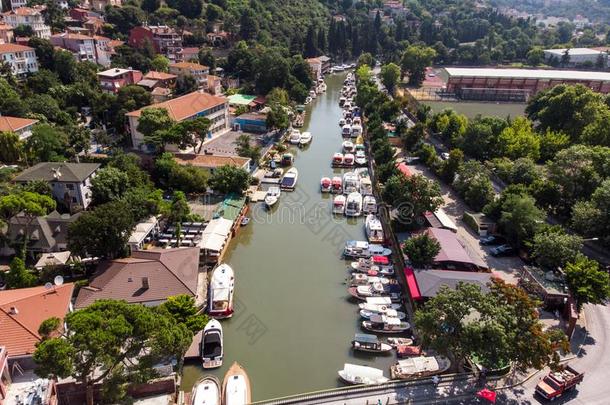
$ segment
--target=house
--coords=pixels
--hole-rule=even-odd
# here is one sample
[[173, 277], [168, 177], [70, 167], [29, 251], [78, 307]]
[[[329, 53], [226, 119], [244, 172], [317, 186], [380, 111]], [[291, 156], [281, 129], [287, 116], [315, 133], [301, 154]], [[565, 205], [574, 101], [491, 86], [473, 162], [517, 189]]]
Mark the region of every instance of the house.
[[[56, 210], [47, 215], [31, 218], [23, 213], [19, 213], [11, 218], [8, 223], [8, 231], [6, 237], [12, 246], [22, 243], [27, 234], [28, 240], [27, 251], [31, 253], [48, 253], [66, 251], [68, 247], [68, 243], [67, 238], [69, 225], [79, 218], [80, 212], [73, 215], [67, 214], [60, 214]], [[9, 255], [14, 254], [14, 250], [9, 246], [3, 250], [4, 255]]]
[[106, 8], [107, 7], [121, 7], [122, 5], [122, 0], [90, 0], [89, 2], [93, 10], [98, 10], [96, 11], [103, 12]]
[[38, 71], [38, 62], [34, 48], [27, 46], [9, 43], [0, 44], [0, 59], [11, 67], [13, 74], [19, 77], [23, 77], [29, 73], [33, 73]]
[[51, 42], [54, 46], [59, 47], [72, 52], [76, 60], [80, 62], [87, 61], [99, 64], [103, 66], [110, 66], [110, 56], [105, 45], [110, 39], [101, 36], [98, 45], [98, 40], [91, 36], [75, 33], [64, 32], [64, 33], [55, 34], [51, 36]]
[[227, 156], [188, 154], [174, 154], [174, 160], [180, 165], [185, 166], [189, 165], [207, 170], [211, 173], [213, 173], [215, 169], [227, 165], [238, 167], [249, 171], [251, 159], [237, 156]]
[[321, 64], [321, 73], [325, 75], [329, 73], [331, 68], [331, 58], [325, 55], [321, 56], [317, 58], [320, 62]]
[[14, 10], [18, 8], [27, 6], [27, 0], [10, 0], [11, 10]]
[[[43, 338], [37, 331], [43, 321], [52, 317], [63, 319], [72, 310], [71, 299], [74, 288], [73, 282], [47, 288], [44, 286], [0, 291], [0, 322], [2, 333], [0, 333], [0, 345], [6, 348], [9, 364], [17, 362], [22, 369], [30, 369], [34, 368], [32, 357], [37, 345]], [[63, 329], [63, 323], [60, 322], [59, 327]]]
[[417, 270], [407, 267], [404, 271], [411, 298], [415, 301], [423, 301], [435, 297], [444, 285], [454, 290], [459, 283], [465, 283], [478, 285], [483, 292], [489, 292], [488, 284], [491, 282], [493, 275], [489, 273], [485, 273], [461, 271], [437, 270]]
[[496, 229], [496, 222], [482, 213], [478, 213], [464, 212], [462, 220], [474, 231], [480, 236], [486, 236], [490, 235], [494, 233]]
[[148, 250], [135, 250], [130, 257], [110, 261], [103, 264], [90, 281], [89, 285], [81, 288], [75, 301], [75, 308], [79, 309], [84, 308], [101, 299], [107, 299], [124, 300], [131, 304], [139, 304], [147, 306], [156, 306], [166, 301], [168, 297], [185, 294], [195, 298], [200, 305], [204, 297], [199, 290], [199, 250], [196, 246], [191, 248], [178, 248], [166, 249], [156, 248]]
[[171, 118], [178, 122], [199, 117], [207, 117], [211, 122], [211, 124], [208, 135], [210, 139], [219, 134], [225, 132], [229, 129], [229, 115], [228, 100], [224, 97], [212, 95], [200, 92], [193, 92], [183, 96], [160, 103], [153, 104], [138, 110], [130, 112], [126, 114], [129, 125], [133, 147], [142, 150], [146, 150], [146, 146], [143, 141], [144, 136], [137, 129], [139, 117], [144, 109], [149, 108], [163, 108], [167, 110]]
[[181, 50], [177, 52], [177, 61], [189, 62], [192, 61], [198, 61], [199, 49], [200, 48], [194, 47], [186, 47], [181, 49]]
[[143, 79], [147, 80], [151, 80], [155, 82], [154, 88], [158, 87], [169, 88], [173, 88], [175, 85], [177, 77], [175, 74], [166, 73], [164, 72], [150, 71], [144, 75]]
[[603, 68], [607, 65], [608, 53], [600, 50], [587, 48], [565, 48], [561, 49], [544, 49], [544, 55], [545, 61], [548, 62], [553, 59], [558, 63], [563, 59], [565, 54], [568, 54], [569, 60], [566, 65], [573, 66], [587, 64], [594, 66], [601, 60]]
[[152, 102], [155, 103], [161, 103], [166, 101], [170, 99], [171, 97], [171, 93], [172, 93], [171, 89], [162, 87], [155, 87], [151, 92]]
[[456, 234], [450, 230], [439, 228], [428, 228], [424, 231], [430, 237], [436, 239], [440, 245], [440, 250], [433, 262], [433, 267], [437, 269], [442, 269], [462, 271], [470, 271], [487, 270], [487, 266], [480, 259], [471, 257], [464, 247], [459, 241]]
[[128, 245], [131, 251], [140, 250], [144, 248], [145, 243], [149, 242], [158, 234], [160, 230], [159, 221], [155, 216], [152, 216], [147, 219], [140, 222], [135, 226], [130, 236], [128, 241]]
[[51, 187], [53, 196], [58, 202], [63, 204], [71, 209], [78, 207], [87, 208], [91, 202], [91, 180], [95, 175], [101, 164], [93, 163], [74, 163], [44, 162], [36, 165], [25, 170], [14, 179], [15, 183], [24, 184], [34, 180], [42, 180], [48, 182]]
[[209, 94], [216, 95], [221, 95], [222, 93], [222, 89], [221, 78], [217, 76], [213, 75], [208, 75], [205, 89]]
[[126, 86], [136, 84], [143, 79], [142, 72], [134, 69], [112, 68], [105, 71], [97, 73], [98, 78], [103, 91], [110, 93], [118, 93], [119, 89]]
[[39, 121], [34, 119], [14, 117], [8, 116], [0, 116], [0, 132], [14, 132], [19, 136], [20, 140], [24, 140], [30, 137], [32, 133], [32, 127]]
[[225, 31], [218, 31], [216, 32], [211, 32], [206, 34], [206, 37], [207, 41], [211, 46], [216, 47], [224, 46], [228, 44], [230, 39], [230, 33], [229, 33]]
[[202, 65], [198, 63], [190, 62], [178, 62], [169, 65], [169, 73], [179, 76], [180, 75], [189, 75], [193, 76], [196, 80], [200, 88], [204, 86], [207, 80], [207, 76], [209, 73], [209, 67]]
[[5, 44], [12, 43], [14, 39], [13, 27], [9, 25], [4, 23], [0, 23], [0, 42], [1, 44]]
[[6, 12], [2, 14], [4, 23], [5, 23], [15, 28], [21, 25], [29, 26], [33, 29], [34, 36], [45, 39], [49, 39], [51, 35], [51, 31], [49, 26], [45, 24], [44, 16], [42, 14], [40, 8], [28, 7], [20, 7]]
[[308, 64], [312, 73], [313, 79], [317, 82], [322, 76], [322, 63], [319, 58], [309, 58], [305, 60]]
[[234, 118], [232, 126], [233, 130], [250, 132], [263, 133], [267, 133], [267, 126], [266, 124], [267, 114], [258, 112], [254, 113], [245, 113], [238, 116]]
[[130, 31], [128, 42], [132, 47], [138, 48], [142, 48], [147, 42], [153, 45], [155, 51], [165, 56], [171, 61], [176, 61], [180, 59], [178, 55], [182, 48], [182, 36], [175, 29], [165, 25], [157, 26], [152, 26], [147, 25], [135, 27]]

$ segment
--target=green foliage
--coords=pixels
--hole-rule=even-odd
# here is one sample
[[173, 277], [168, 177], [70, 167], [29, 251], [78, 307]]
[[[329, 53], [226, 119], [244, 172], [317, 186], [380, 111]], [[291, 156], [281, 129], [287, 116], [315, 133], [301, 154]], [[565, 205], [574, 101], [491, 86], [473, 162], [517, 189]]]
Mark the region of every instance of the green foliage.
[[91, 188], [93, 201], [97, 204], [103, 204], [111, 201], [115, 201], [121, 198], [129, 188], [129, 177], [125, 172], [113, 167], [107, 167], [98, 171], [96, 175], [91, 181]]
[[194, 92], [200, 87], [195, 77], [190, 74], [179, 74], [176, 80], [176, 85], [174, 91], [175, 95], [178, 96]]
[[573, 263], [568, 263], [565, 269], [566, 281], [569, 289], [576, 302], [577, 308], [579, 312], [583, 305], [588, 303], [595, 304], [603, 304], [610, 294], [610, 281], [608, 273], [599, 267], [598, 263], [583, 256], [579, 256]]
[[0, 133], [0, 161], [6, 164], [14, 164], [20, 161], [24, 155], [24, 147], [22, 142], [17, 134], [13, 132], [8, 132], [4, 131]]
[[138, 123], [137, 130], [144, 135], [144, 142], [148, 145], [152, 147], [157, 151], [163, 152], [166, 145], [172, 141], [172, 135], [170, 131], [175, 122], [169, 115], [168, 110], [161, 108], [148, 108], [143, 110], [139, 118]]
[[36, 284], [37, 280], [36, 276], [27, 270], [24, 261], [19, 257], [14, 257], [11, 262], [9, 267], [9, 271], [5, 273], [4, 278], [9, 288], [14, 289], [25, 288], [34, 286]]
[[502, 204], [500, 217], [498, 223], [502, 229], [508, 240], [516, 246], [520, 246], [525, 241], [533, 237], [544, 222], [546, 216], [544, 212], [536, 207], [534, 199], [527, 195], [523, 195], [509, 194]]
[[425, 68], [431, 65], [432, 61], [436, 55], [436, 51], [432, 48], [415, 45], [411, 45], [407, 47], [402, 55], [401, 62], [402, 75], [409, 74], [409, 84], [416, 85], [421, 84], [425, 77]]
[[267, 128], [271, 129], [284, 130], [288, 128], [290, 124], [289, 116], [284, 107], [278, 104], [272, 104], [271, 109], [267, 112], [266, 123]]
[[214, 171], [209, 181], [209, 184], [212, 189], [222, 194], [235, 193], [239, 195], [246, 191], [250, 183], [250, 174], [245, 170], [241, 168], [229, 165], [224, 165]]
[[443, 179], [448, 183], [452, 183], [454, 179], [456, 174], [463, 164], [464, 160], [464, 156], [463, 152], [459, 149], [452, 149], [449, 153], [449, 159], [443, 162], [440, 169], [440, 174]]
[[504, 128], [500, 134], [498, 139], [501, 150], [501, 155], [514, 159], [525, 157], [529, 157], [533, 160], [537, 160], [540, 155], [540, 141], [537, 135], [532, 128], [532, 123], [524, 117], [518, 117], [512, 121], [508, 127]]
[[58, 128], [48, 124], [38, 124], [33, 127], [31, 136], [26, 141], [26, 150], [28, 155], [34, 162], [61, 161], [65, 160], [65, 154], [68, 144], [68, 140], [66, 134]]
[[49, 338], [54, 333], [58, 332], [60, 327], [62, 324], [60, 319], [56, 317], [52, 317], [47, 319], [42, 322], [38, 329], [38, 333], [45, 339]]
[[469, 122], [465, 131], [461, 147], [465, 154], [473, 158], [481, 160], [487, 160], [499, 156], [500, 149], [500, 135], [508, 125], [505, 120], [497, 117], [481, 117], [479, 116]]
[[5, 78], [0, 77], [0, 114], [8, 116], [24, 117], [29, 110], [27, 105], [23, 101], [15, 89], [9, 84]]
[[476, 161], [471, 160], [463, 164], [458, 170], [453, 185], [457, 191], [471, 208], [476, 211], [482, 210], [484, 206], [493, 200], [494, 196], [494, 192], [489, 175], [483, 165]]
[[564, 267], [569, 262], [573, 262], [580, 253], [582, 246], [582, 238], [576, 235], [567, 234], [564, 229], [558, 226], [554, 226], [537, 233], [534, 237], [531, 246], [532, 253], [538, 264], [545, 268], [554, 270], [560, 267]]
[[408, 257], [409, 261], [416, 267], [423, 268], [432, 264], [435, 258], [440, 251], [440, 245], [438, 241], [425, 233], [420, 235], [409, 238], [404, 244], [402, 249], [404, 254]]
[[464, 115], [458, 114], [453, 109], [446, 109], [438, 113], [434, 114], [428, 125], [430, 130], [435, 133], [440, 135], [441, 138], [449, 145], [458, 145], [460, 144], [468, 126], [468, 119]]
[[236, 150], [239, 156], [250, 158], [254, 163], [258, 163], [261, 156], [261, 147], [257, 145], [251, 145], [250, 138], [249, 134], [241, 134], [235, 142], [236, 146]]
[[205, 171], [199, 168], [190, 165], [184, 166], [179, 165], [174, 159], [172, 153], [164, 153], [155, 160], [154, 172], [157, 183], [163, 188], [173, 190], [178, 190], [188, 194], [193, 193], [203, 193], [207, 190], [208, 177]]
[[389, 63], [389, 64], [382, 66], [380, 75], [382, 83], [388, 90], [390, 94], [393, 94], [395, 87], [399, 81], [401, 76], [400, 67], [393, 63]]
[[152, 59], [151, 64], [151, 69], [157, 71], [162, 72], [167, 72], [169, 71], [169, 67], [170, 61], [165, 56], [161, 55], [157, 55]]
[[172, 317], [178, 324], [184, 324], [194, 335], [200, 331], [203, 330], [208, 321], [208, 317], [204, 314], [196, 307], [194, 298], [187, 295], [170, 296], [159, 308], [159, 312], [167, 311], [168, 315]]
[[438, 183], [421, 175], [414, 175], [407, 177], [401, 174], [397, 174], [392, 176], [386, 181], [382, 196], [384, 201], [400, 211], [401, 215], [401, 219], [414, 219], [429, 211], [434, 211], [443, 204], [442, 194]]
[[184, 193], [180, 191], [175, 191], [173, 194], [169, 213], [168, 218], [171, 223], [180, 223], [186, 219], [190, 213], [190, 208], [187, 201], [186, 197]]

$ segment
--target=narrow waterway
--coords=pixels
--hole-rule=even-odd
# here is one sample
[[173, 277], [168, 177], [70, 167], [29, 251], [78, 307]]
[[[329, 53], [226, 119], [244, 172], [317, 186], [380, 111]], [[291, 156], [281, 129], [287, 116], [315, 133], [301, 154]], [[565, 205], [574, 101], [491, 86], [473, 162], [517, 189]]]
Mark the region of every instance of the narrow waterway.
[[[221, 378], [234, 360], [245, 366], [252, 384], [253, 401], [341, 386], [336, 374], [346, 362], [373, 366], [384, 370], [389, 376], [389, 366], [394, 360], [394, 356], [376, 356], [353, 353], [350, 346], [354, 333], [360, 332], [357, 304], [349, 298], [345, 282], [347, 263], [340, 258], [343, 246], [347, 239], [365, 239], [363, 219], [333, 218], [330, 213], [332, 197], [319, 192], [319, 178], [343, 171], [330, 168], [331, 155], [341, 149], [342, 140], [338, 123], [341, 115], [338, 99], [345, 74], [328, 76], [326, 93], [318, 97], [308, 108], [308, 117], [303, 130], [313, 133], [313, 142], [306, 149], [291, 148], [296, 157], [294, 165], [300, 171], [295, 193], [282, 193], [280, 202], [269, 211], [260, 203], [251, 205], [252, 219], [233, 242], [224, 260], [236, 271], [236, 312], [233, 318], [221, 321], [224, 331], [225, 355], [223, 368], [211, 372]], [[182, 389], [188, 391], [196, 380], [205, 373], [198, 363], [185, 366]]]

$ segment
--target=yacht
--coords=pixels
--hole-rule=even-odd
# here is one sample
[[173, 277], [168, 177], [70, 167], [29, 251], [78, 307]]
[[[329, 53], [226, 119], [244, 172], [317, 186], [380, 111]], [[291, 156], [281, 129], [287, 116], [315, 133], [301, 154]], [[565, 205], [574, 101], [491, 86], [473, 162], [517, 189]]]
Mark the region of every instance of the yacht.
[[362, 150], [357, 150], [355, 156], [355, 164], [358, 166], [366, 166], [367, 164], [367, 160], [365, 152]]
[[352, 348], [356, 350], [374, 353], [385, 353], [389, 352], [394, 349], [392, 346], [386, 343], [381, 342], [377, 336], [369, 334], [357, 333], [352, 341]]
[[354, 166], [355, 162], [355, 158], [353, 154], [349, 153], [348, 153], [344, 155], [343, 162], [343, 166], [347, 167], [351, 167]]
[[389, 381], [389, 379], [383, 375], [383, 371], [372, 367], [345, 363], [343, 369], [338, 372], [339, 377], [345, 382], [349, 384], [357, 384], [372, 385], [385, 383]]
[[372, 196], [373, 192], [372, 183], [370, 177], [367, 176], [360, 179], [360, 193], [364, 196]]
[[217, 368], [222, 366], [223, 356], [223, 333], [221, 324], [215, 319], [211, 319], [206, 325], [203, 331], [203, 335], [201, 343], [201, 355], [204, 369]]
[[358, 175], [353, 172], [346, 172], [343, 176], [343, 180], [344, 192], [347, 194], [355, 192], [358, 192], [360, 188], [360, 180], [358, 176]]
[[343, 165], [344, 155], [341, 153], [335, 153], [332, 158], [331, 166], [334, 167], [342, 167]]
[[381, 222], [377, 216], [373, 214], [368, 214], [365, 220], [365, 230], [369, 243], [381, 243], [385, 240], [382, 226]]
[[348, 195], [346, 201], [345, 215], [351, 217], [356, 217], [362, 215], [362, 195], [358, 192], [353, 192]]
[[361, 309], [359, 312], [360, 316], [365, 319], [369, 319], [373, 316], [378, 315], [385, 315], [389, 317], [397, 318], [403, 321], [406, 317], [406, 314], [395, 309], [391, 308], [387, 308], [383, 309], [372, 310], [366, 309]]
[[214, 318], [227, 318], [233, 316], [233, 305], [234, 285], [235, 281], [234, 276], [234, 270], [227, 264], [223, 263], [216, 267], [213, 271], [209, 287], [209, 315]]
[[400, 360], [390, 368], [391, 374], [393, 379], [406, 379], [422, 377], [426, 377], [439, 374], [444, 372], [450, 368], [451, 363], [449, 359], [443, 356], [418, 356]]
[[292, 130], [289, 136], [289, 142], [294, 145], [298, 145], [300, 143], [301, 135], [300, 131], [297, 129], [292, 129]]
[[243, 367], [236, 362], [234, 362], [225, 375], [223, 385], [223, 391], [224, 405], [246, 405], [251, 403], [251, 390], [249, 378]]
[[216, 376], [208, 375], [201, 379], [193, 386], [190, 405], [222, 405], [220, 383]]
[[342, 149], [344, 153], [353, 153], [355, 149], [355, 147], [353, 143], [351, 141], [347, 140], [342, 143]]
[[312, 141], [312, 134], [309, 132], [304, 132], [302, 133], [301, 133], [299, 142], [300, 146], [304, 146], [308, 144]]
[[[360, 116], [355, 115], [353, 119], [353, 125], [362, 125], [361, 119]], [[355, 107], [354, 112], [357, 112], [356, 109], [358, 107]]]
[[374, 276], [362, 273], [353, 273], [347, 282], [350, 287], [362, 285], [368, 285], [376, 283], [380, 283], [384, 285], [390, 284], [392, 283], [396, 283], [396, 280], [381, 276]]
[[397, 318], [388, 317], [384, 315], [377, 315], [372, 317], [368, 320], [362, 321], [362, 327], [366, 330], [371, 331], [375, 333], [385, 333], [389, 334], [398, 333], [402, 333], [410, 329], [409, 323], [402, 321]]
[[332, 188], [332, 184], [331, 179], [327, 177], [322, 177], [320, 183], [320, 189], [322, 193], [327, 193], [331, 192]]
[[338, 176], [334, 176], [331, 181], [332, 185], [331, 193], [335, 194], [341, 194], [343, 191], [343, 186], [341, 177]]
[[401, 305], [397, 303], [393, 303], [389, 297], [367, 297], [365, 303], [360, 303], [359, 306], [360, 309], [366, 309], [366, 310], [379, 312], [379, 310], [390, 309], [397, 310], [401, 308]]
[[349, 294], [356, 299], [364, 301], [368, 297], [390, 297], [391, 301], [396, 303], [400, 302], [401, 296], [401, 290], [399, 285], [391, 284], [384, 285], [383, 283], [379, 282], [369, 285], [361, 285], [348, 288]]
[[279, 187], [275, 186], [271, 186], [267, 191], [267, 193], [264, 200], [265, 204], [270, 208], [277, 203], [280, 197], [281, 192]]
[[376, 214], [377, 212], [377, 206], [375, 197], [371, 195], [365, 195], [363, 198], [363, 205], [362, 210], [364, 214]]
[[346, 197], [345, 196], [340, 194], [336, 196], [333, 200], [333, 204], [332, 211], [333, 214], [344, 214], [345, 210]]
[[281, 180], [280, 187], [283, 190], [292, 191], [295, 189], [298, 177], [298, 171], [295, 166], [287, 170]]
[[348, 138], [351, 137], [351, 125], [349, 125], [346, 123], [347, 124], [342, 127], [342, 135], [344, 138]]
[[[375, 264], [376, 260], [382, 260], [377, 257], [380, 256], [390, 256], [392, 253], [391, 249], [386, 248], [381, 245], [371, 244], [366, 241], [348, 240], [345, 245], [343, 253], [345, 257], [358, 259], [361, 258], [369, 258], [373, 257], [371, 263]], [[389, 265], [389, 259], [386, 258], [385, 262]]]

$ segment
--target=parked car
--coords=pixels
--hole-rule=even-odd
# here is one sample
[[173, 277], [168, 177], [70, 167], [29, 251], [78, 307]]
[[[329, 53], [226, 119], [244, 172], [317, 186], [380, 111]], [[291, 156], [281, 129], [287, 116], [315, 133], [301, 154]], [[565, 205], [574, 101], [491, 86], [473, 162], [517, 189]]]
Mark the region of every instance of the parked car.
[[442, 152], [444, 153], [441, 153], [441, 159], [444, 160], [448, 160], [450, 158], [450, 154], [446, 152]]
[[503, 244], [506, 240], [504, 238], [498, 235], [489, 235], [481, 238], [479, 242], [482, 245], [486, 246]]
[[511, 246], [507, 244], [503, 244], [503, 245], [498, 246], [491, 249], [490, 250], [491, 255], [495, 257], [516, 255], [517, 251], [517, 250]]

